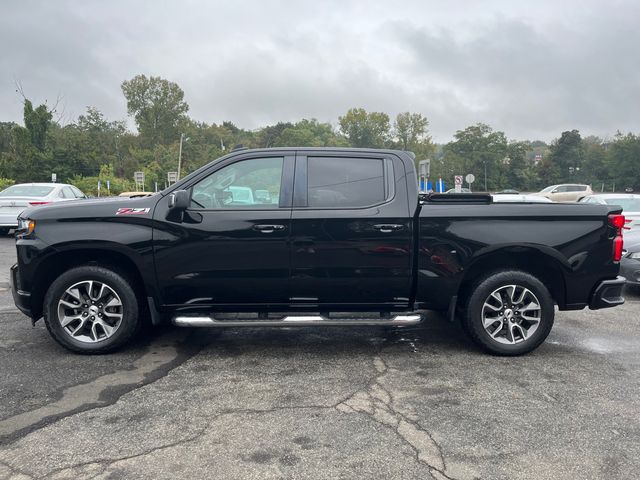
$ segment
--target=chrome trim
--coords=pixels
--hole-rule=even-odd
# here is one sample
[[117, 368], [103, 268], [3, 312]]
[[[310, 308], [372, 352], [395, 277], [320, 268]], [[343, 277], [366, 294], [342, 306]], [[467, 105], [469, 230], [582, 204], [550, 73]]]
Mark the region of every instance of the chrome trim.
[[333, 319], [318, 315], [287, 316], [281, 319], [263, 320], [258, 319], [254, 320], [219, 320], [212, 317], [204, 316], [179, 316], [172, 319], [172, 323], [177, 326], [184, 327], [279, 327], [302, 326], [355, 326], [359, 325], [364, 326], [403, 326], [416, 325], [422, 321], [422, 316], [419, 314], [401, 314], [387, 319], [379, 318], [347, 318]]

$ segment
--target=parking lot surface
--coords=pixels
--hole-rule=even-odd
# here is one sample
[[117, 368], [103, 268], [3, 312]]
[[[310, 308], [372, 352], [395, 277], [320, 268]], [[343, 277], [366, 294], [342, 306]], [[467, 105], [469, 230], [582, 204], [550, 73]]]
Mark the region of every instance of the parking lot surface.
[[0, 249], [0, 478], [204, 478], [249, 479], [281, 478], [474, 479], [637, 478], [640, 467], [640, 296], [629, 291], [626, 304], [612, 310], [559, 312], [551, 336], [538, 350], [524, 357], [503, 358], [484, 355], [466, 340], [458, 325], [431, 313], [423, 326], [408, 329], [358, 328], [183, 330], [167, 328], [156, 331], [123, 351], [105, 356], [81, 356], [67, 352], [50, 339], [41, 321], [34, 326], [13, 307], [7, 286], [8, 268], [15, 258], [12, 238], [1, 238]]

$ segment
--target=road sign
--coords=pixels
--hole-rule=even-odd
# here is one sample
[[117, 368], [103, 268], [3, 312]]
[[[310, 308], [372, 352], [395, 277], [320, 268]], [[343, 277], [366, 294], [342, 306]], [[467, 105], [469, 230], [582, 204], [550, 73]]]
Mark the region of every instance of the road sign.
[[455, 193], [461, 193], [462, 191], [463, 176], [461, 175], [456, 175], [454, 179]]
[[170, 186], [171, 185], [177, 182], [178, 178], [177, 172], [175, 171], [169, 171], [171, 172], [167, 172], [167, 180]]
[[473, 183], [475, 180], [475, 176], [472, 174], [467, 174], [465, 178], [466, 182], [469, 184]]
[[137, 171], [135, 172], [134, 173], [134, 180], [136, 183], [140, 183], [143, 184], [144, 182], [144, 172], [142, 171]]
[[52, 183], [56, 183], [57, 179], [57, 175], [56, 173], [52, 173], [51, 176], [51, 181]]

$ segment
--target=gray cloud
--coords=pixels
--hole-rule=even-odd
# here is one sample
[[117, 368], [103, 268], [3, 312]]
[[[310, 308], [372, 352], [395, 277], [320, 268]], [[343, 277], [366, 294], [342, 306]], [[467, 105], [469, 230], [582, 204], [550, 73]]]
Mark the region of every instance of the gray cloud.
[[114, 120], [126, 117], [126, 107], [119, 83], [139, 73], [159, 75], [176, 82], [183, 88], [194, 119], [210, 122], [232, 121], [251, 129], [275, 121], [313, 117], [333, 122], [352, 105], [394, 114], [404, 110], [419, 111], [429, 117], [434, 138], [447, 142], [455, 131], [480, 120], [506, 132], [509, 137], [552, 139], [565, 129], [579, 128], [586, 134], [611, 135], [618, 129], [640, 131], [637, 102], [640, 92], [640, 34], [636, 26], [640, 13], [636, 2], [537, 2], [528, 6], [506, 1], [484, 2], [344, 2], [242, 1], [232, 2], [136, 2], [114, 1], [3, 2], [0, 13], [0, 42], [4, 47], [0, 62], [0, 120], [21, 120], [21, 103], [13, 85], [14, 76], [22, 82], [26, 94], [35, 101], [54, 101], [59, 93], [64, 95], [67, 117], [73, 119], [92, 104]]

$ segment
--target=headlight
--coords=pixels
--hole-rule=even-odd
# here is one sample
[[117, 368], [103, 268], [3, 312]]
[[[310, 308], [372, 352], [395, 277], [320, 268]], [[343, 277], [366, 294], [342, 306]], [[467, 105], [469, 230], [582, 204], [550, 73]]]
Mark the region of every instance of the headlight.
[[24, 219], [20, 218], [19, 220], [18, 218], [18, 226], [17, 233], [24, 235], [28, 235], [32, 233], [34, 231], [36, 222], [35, 221], [35, 220], [28, 219]]
[[639, 260], [640, 260], [640, 251], [636, 252], [632, 252], [628, 254], [628, 258]]

